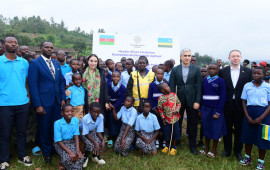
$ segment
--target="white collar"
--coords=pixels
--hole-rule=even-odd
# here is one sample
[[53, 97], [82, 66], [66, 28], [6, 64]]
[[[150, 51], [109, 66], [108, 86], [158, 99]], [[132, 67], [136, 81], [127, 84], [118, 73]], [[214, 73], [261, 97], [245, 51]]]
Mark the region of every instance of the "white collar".
[[45, 63], [47, 60], [51, 60], [51, 56], [49, 59], [42, 55], [40, 56], [44, 59]]
[[240, 70], [240, 65], [235, 69], [231, 67], [233, 66], [230, 66], [230, 69], [233, 70]]

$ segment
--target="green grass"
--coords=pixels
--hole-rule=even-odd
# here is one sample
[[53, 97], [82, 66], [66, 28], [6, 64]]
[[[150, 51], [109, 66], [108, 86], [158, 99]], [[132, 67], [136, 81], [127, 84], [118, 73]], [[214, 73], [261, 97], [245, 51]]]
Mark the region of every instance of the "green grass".
[[[106, 170], [111, 169], [151, 169], [187, 169], [204, 170], [208, 169], [213, 170], [226, 170], [231, 169], [244, 170], [255, 169], [257, 164], [258, 154], [258, 149], [254, 145], [252, 154], [253, 158], [253, 165], [246, 167], [240, 165], [237, 160], [232, 154], [230, 158], [225, 158], [221, 157], [223, 150], [223, 142], [220, 142], [218, 148], [218, 156], [215, 158], [209, 158], [204, 155], [192, 155], [189, 150], [187, 136], [182, 136], [182, 144], [177, 147], [177, 154], [173, 156], [168, 155], [161, 152], [161, 149], [158, 150], [158, 154], [154, 156], [150, 155], [140, 155], [137, 150], [132, 151], [126, 158], [120, 155], [115, 153], [112, 148], [107, 148], [106, 153], [101, 157], [106, 161], [106, 165], [98, 165], [94, 163], [89, 160], [87, 169], [102, 169]], [[51, 165], [46, 165], [43, 160], [43, 156], [33, 156], [30, 151], [31, 151], [32, 147], [28, 146], [29, 156], [30, 154], [34, 165], [27, 167], [17, 162], [17, 154], [15, 149], [12, 145], [11, 160], [9, 169], [14, 169], [19, 170], [40, 168], [43, 169], [58, 169], [58, 162], [59, 158], [57, 154], [53, 155], [53, 160]], [[270, 169], [270, 164], [268, 160], [270, 157], [268, 152], [265, 158], [265, 169]], [[183, 134], [185, 134], [185, 129], [183, 128]], [[244, 155], [244, 148], [241, 154]], [[198, 148], [199, 151], [203, 148]], [[186, 124], [184, 120], [184, 126]]]

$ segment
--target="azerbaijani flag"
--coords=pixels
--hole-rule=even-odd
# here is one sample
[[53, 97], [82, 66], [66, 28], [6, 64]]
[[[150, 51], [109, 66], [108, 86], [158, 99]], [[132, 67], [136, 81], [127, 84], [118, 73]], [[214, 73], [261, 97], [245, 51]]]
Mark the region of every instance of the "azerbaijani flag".
[[270, 127], [269, 129], [270, 126], [268, 125], [262, 124], [263, 128], [262, 126], [262, 139], [270, 141]]
[[158, 38], [158, 47], [161, 47], [172, 48], [172, 38]]
[[114, 45], [114, 35], [99, 35], [99, 44], [102, 45]]

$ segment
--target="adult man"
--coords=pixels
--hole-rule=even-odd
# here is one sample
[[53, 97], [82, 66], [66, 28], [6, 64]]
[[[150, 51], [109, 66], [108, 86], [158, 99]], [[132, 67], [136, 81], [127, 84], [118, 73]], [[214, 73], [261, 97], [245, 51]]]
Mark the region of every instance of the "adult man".
[[183, 62], [179, 65], [173, 68], [170, 77], [170, 86], [172, 92], [176, 92], [177, 87], [177, 95], [181, 102], [181, 107], [180, 112], [181, 116], [180, 123], [180, 127], [182, 127], [182, 124], [184, 112], [186, 109], [187, 115], [188, 136], [190, 148], [191, 153], [198, 154], [196, 147], [197, 127], [198, 120], [198, 116], [197, 109], [199, 109], [201, 99], [202, 81], [201, 77], [200, 68], [192, 64], [191, 63], [191, 50], [187, 49], [183, 49], [180, 57]]
[[59, 62], [61, 69], [62, 75], [65, 76], [65, 74], [71, 71], [71, 68], [70, 67], [65, 61], [66, 56], [64, 51], [63, 50], [59, 50], [56, 55], [57, 55], [57, 61]]
[[222, 66], [222, 60], [220, 58], [217, 62], [219, 69], [220, 69], [224, 68]]
[[223, 157], [227, 157], [231, 155], [232, 145], [232, 132], [234, 126], [234, 153], [237, 158], [241, 160], [241, 151], [243, 146], [240, 141], [241, 135], [241, 130], [244, 114], [242, 107], [241, 100], [241, 96], [244, 85], [252, 80], [252, 71], [248, 68], [240, 65], [241, 58], [242, 58], [240, 50], [232, 50], [229, 54], [228, 58], [230, 62], [230, 66], [220, 70], [218, 75], [225, 80], [226, 86], [227, 101], [224, 107], [224, 112], [227, 129], [227, 134], [224, 138], [224, 147], [225, 151], [222, 155]]
[[1, 57], [4, 53], [5, 52], [4, 47], [4, 42], [1, 38], [0, 40], [0, 55]]
[[23, 57], [27, 54], [29, 53], [29, 48], [26, 46], [20, 46], [19, 49], [20, 54], [21, 52], [21, 57]]
[[0, 59], [0, 118], [0, 126], [1, 124], [0, 133], [0, 169], [7, 169], [10, 156], [10, 138], [13, 121], [15, 120], [15, 124], [17, 135], [18, 161], [28, 166], [32, 165], [30, 158], [26, 154], [26, 133], [27, 123], [29, 111], [29, 101], [27, 89], [27, 80], [29, 63], [24, 59], [16, 56], [16, 52], [18, 48], [18, 42], [16, 38], [12, 37], [6, 37], [4, 40], [5, 49], [5, 53]]
[[40, 145], [42, 149], [42, 153], [44, 157], [45, 163], [51, 163], [51, 155], [53, 140], [53, 126], [55, 121], [61, 118], [61, 108], [65, 103], [65, 82], [61, 72], [60, 64], [56, 61], [51, 59], [51, 55], [53, 51], [53, 44], [50, 42], [42, 42], [40, 48], [42, 53], [40, 57], [31, 61], [29, 68], [29, 87], [31, 98], [31, 100], [37, 114], [37, 118], [39, 127], [38, 128]]

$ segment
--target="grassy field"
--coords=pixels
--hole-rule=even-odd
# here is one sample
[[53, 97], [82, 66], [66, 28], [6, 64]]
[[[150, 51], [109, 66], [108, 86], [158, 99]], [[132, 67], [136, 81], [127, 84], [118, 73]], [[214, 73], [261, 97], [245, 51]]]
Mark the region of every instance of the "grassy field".
[[[201, 155], [194, 156], [189, 152], [189, 148], [187, 144], [187, 136], [182, 136], [182, 143], [177, 149], [178, 153], [174, 156], [171, 156], [164, 154], [159, 150], [157, 155], [153, 156], [149, 155], [140, 155], [137, 150], [132, 151], [128, 157], [124, 157], [114, 153], [112, 149], [108, 148], [105, 155], [101, 157], [106, 161], [106, 165], [98, 165], [90, 161], [89, 161], [87, 169], [151, 169], [200, 169], [227, 169], [255, 169], [257, 162], [258, 157], [257, 153], [257, 149], [258, 148], [254, 147], [253, 154], [253, 165], [246, 167], [239, 165], [236, 159], [233, 155], [228, 158], [223, 158], [219, 155], [223, 152], [223, 145], [221, 141], [218, 151], [218, 156], [214, 159]], [[45, 165], [42, 156], [31, 156], [34, 165], [29, 168], [17, 163], [17, 155], [13, 146], [11, 156], [12, 156], [9, 169], [19, 169], [17, 170], [25, 169], [33, 169], [37, 168], [44, 169], [57, 169], [58, 162], [59, 158], [57, 155], [53, 155], [53, 160], [51, 165]], [[267, 154], [265, 159], [266, 161], [265, 165], [265, 169], [270, 168], [269, 159], [269, 154]], [[31, 147], [28, 147], [30, 156], [30, 151]]]

